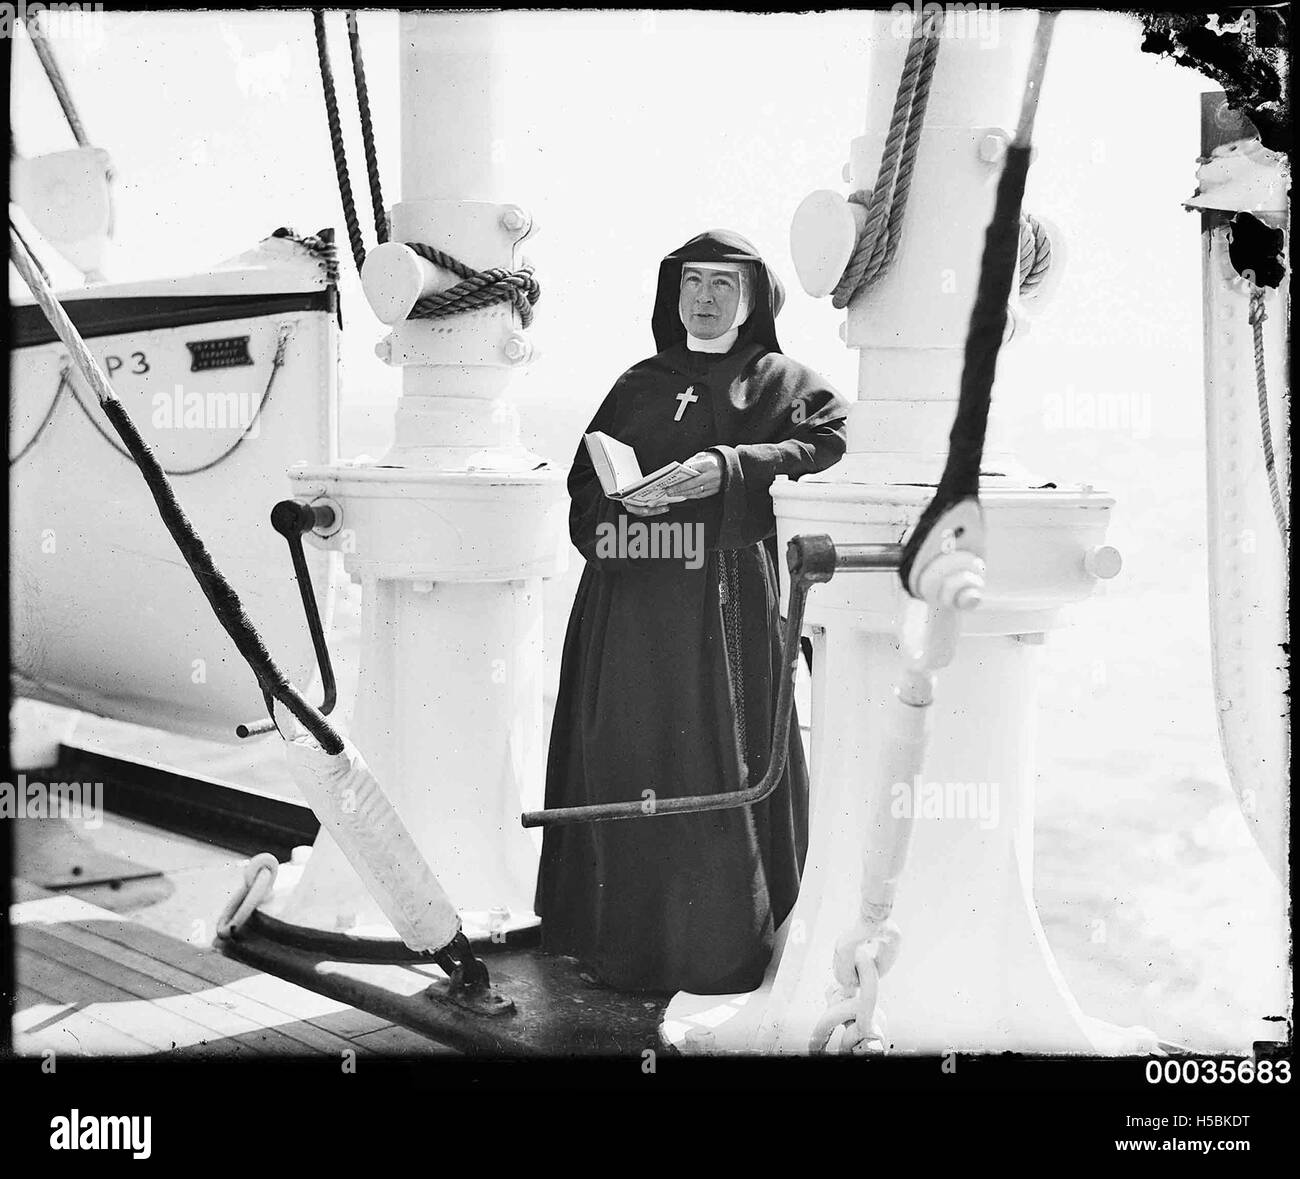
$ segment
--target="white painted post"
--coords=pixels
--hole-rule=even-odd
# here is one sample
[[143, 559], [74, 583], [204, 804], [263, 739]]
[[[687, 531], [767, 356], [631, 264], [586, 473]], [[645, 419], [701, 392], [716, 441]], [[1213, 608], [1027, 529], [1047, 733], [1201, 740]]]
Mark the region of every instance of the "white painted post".
[[[858, 916], [864, 859], [889, 856], [879, 816], [940, 791], [941, 817], [913, 811], [911, 848], [892, 914], [903, 934], [896, 962], [880, 982], [891, 1045], [898, 1051], [999, 1050], [1088, 1051], [1128, 1046], [1133, 1041], [1081, 1014], [1060, 975], [1038, 921], [1032, 894], [1033, 741], [1036, 641], [1055, 624], [1060, 607], [1089, 596], [1112, 501], [1089, 490], [1032, 490], [1015, 477], [1019, 469], [996, 437], [998, 391], [984, 467], [1003, 476], [984, 480], [987, 580], [979, 608], [965, 613], [953, 663], [938, 674], [921, 783], [886, 782], [897, 752], [881, 742], [905, 737], [891, 722], [902, 665], [896, 641], [908, 599], [895, 573], [842, 572], [809, 595], [805, 621], [823, 634], [815, 664], [810, 846], [798, 903], [778, 935], [778, 949], [762, 986], [745, 1001], [678, 994], [665, 1014], [665, 1037], [678, 1042], [694, 1026], [709, 1026], [718, 1051], [808, 1052], [811, 1032], [827, 1008], [834, 945]], [[861, 354], [859, 388], [849, 421], [848, 454], [830, 471], [773, 487], [780, 548], [798, 533], [827, 533], [837, 542], [896, 542], [915, 525], [942, 468], [958, 394], [963, 348], [998, 177], [997, 161], [1015, 126], [1036, 15], [992, 10], [982, 25], [968, 13], [947, 15], [899, 249], [888, 273], [849, 304], [845, 340]], [[867, 130], [852, 146], [853, 187], [873, 186], [913, 21], [909, 13], [874, 15]], [[826, 294], [836, 283], [853, 243], [843, 203], [822, 192], [801, 205], [792, 229], [792, 253], [805, 290]]]
[[[405, 320], [404, 312], [422, 292], [454, 286], [460, 278], [414, 257], [404, 241], [436, 246], [475, 269], [516, 269], [532, 219], [504, 198], [502, 64], [495, 15], [408, 13], [401, 15], [402, 199], [391, 211], [391, 243], [372, 252], [363, 273], [367, 297], [392, 330], [379, 354], [403, 369], [403, 390], [396, 414], [394, 446], [381, 464], [292, 470], [298, 498], [329, 497], [342, 506], [342, 528], [328, 541], [364, 588], [361, 676], [352, 735], [474, 936], [531, 924], [537, 841], [519, 825], [521, 811], [541, 804], [543, 789], [541, 579], [562, 572], [567, 561], [564, 474], [520, 446], [517, 415], [507, 397], [514, 370], [530, 358], [532, 348], [509, 302], [449, 318]], [[382, 919], [331, 841], [322, 834], [296, 888], [266, 908], [289, 921], [382, 934]]]

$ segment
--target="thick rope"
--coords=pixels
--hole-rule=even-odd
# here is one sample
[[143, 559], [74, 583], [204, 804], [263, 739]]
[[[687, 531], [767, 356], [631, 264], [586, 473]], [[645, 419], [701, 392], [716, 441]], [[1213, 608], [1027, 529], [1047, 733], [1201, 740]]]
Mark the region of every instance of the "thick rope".
[[10, 257], [81, 373], [94, 392], [99, 403], [141, 471], [163, 521], [219, 621], [255, 675], [265, 697], [278, 699], [305, 727], [329, 755], [342, 753], [345, 744], [335, 729], [284, 676], [268, 652], [259, 633], [247, 617], [237, 593], [217, 567], [177, 499], [168, 478], [134, 424], [74, 324], [37, 271], [16, 236], [11, 234]]
[[89, 142], [64, 77], [52, 49], [39, 23], [37, 14], [30, 14], [25, 17], [28, 34], [73, 135], [80, 147], [89, 147]]
[[[851, 195], [849, 201], [867, 206], [868, 216], [848, 265], [833, 294], [833, 305], [838, 308], [846, 307], [856, 293], [880, 275], [888, 248], [887, 232], [892, 222], [896, 238], [901, 225], [916, 152], [916, 142], [907, 153], [905, 147], [909, 134], [919, 138], [920, 126], [912, 130], [912, 114], [919, 86], [921, 93], [923, 114], [940, 42], [938, 37], [932, 35], [942, 14], [936, 10], [918, 21], [907, 50], [876, 182], [870, 194], [862, 190]], [[897, 211], [892, 207], [903, 156], [907, 157], [907, 175], [902, 178], [901, 206]]]
[[526, 266], [514, 272], [496, 268], [478, 272], [445, 252], [421, 243], [407, 242], [407, 246], [426, 260], [459, 276], [463, 281], [448, 290], [424, 297], [415, 304], [407, 318], [436, 318], [476, 310], [501, 302], [510, 301], [519, 313], [522, 325], [527, 328], [533, 319], [533, 307], [540, 297], [540, 287], [533, 275], [532, 269]]
[[389, 240], [389, 229], [382, 192], [372, 121], [356, 12], [348, 11], [346, 16], [353, 69], [366, 162], [372, 210], [378, 242], [382, 244]]
[[346, 227], [356, 267], [359, 273], [367, 256], [357, 215], [349, 173], [333, 75], [329, 59], [324, 10], [314, 8], [313, 17], [319, 68], [326, 109], [331, 145]]
[[966, 337], [957, 410], [951, 427], [947, 460], [935, 492], [905, 544], [899, 574], [908, 594], [911, 570], [921, 548], [940, 517], [957, 503], [969, 499], [979, 502], [979, 476], [996, 367], [1008, 315], [1008, 301], [1018, 272], [1022, 201], [1030, 160], [1032, 135], [1056, 14], [1047, 10], [1039, 14], [1016, 134], [1009, 146], [997, 189], [993, 213], [985, 234], [977, 288]]
[[1019, 267], [1019, 289], [1021, 294], [1027, 294], [1040, 284], [1046, 276], [1052, 263], [1052, 243], [1045, 226], [1031, 214], [1023, 213], [1021, 219]]
[[[868, 207], [868, 215], [849, 262], [833, 294], [833, 305], [841, 309], [889, 270], [901, 242], [902, 228], [940, 42], [934, 26], [941, 14], [932, 11], [916, 29], [906, 55], [876, 183], [872, 191], [859, 190], [850, 195], [847, 201]], [[1030, 214], [1022, 216], [1019, 292], [1027, 294], [1043, 281], [1050, 266], [1052, 249], [1046, 229]]]
[[890, 211], [884, 235], [885, 251], [879, 262], [880, 272], [888, 271], [901, 240], [901, 232], [918, 148], [940, 43], [938, 37], [933, 34], [925, 39], [920, 66], [917, 75], [909, 119], [898, 164], [898, 176], [890, 201]]
[[37, 268], [42, 277], [47, 283], [51, 282], [49, 273], [33, 250], [28, 242], [11, 217], [9, 223], [11, 231], [16, 235]]
[[[530, 266], [511, 271], [499, 268], [478, 271], [438, 248], [422, 243], [407, 242], [407, 246], [433, 264], [456, 274], [462, 281], [451, 288], [419, 299], [408, 314], [408, 319], [444, 318], [507, 302], [513, 305], [524, 328], [531, 326], [534, 306], [540, 297], [540, 287]], [[362, 269], [366, 255], [351, 184], [329, 56], [323, 10], [313, 10], [315, 34], [333, 155], [347, 230], [358, 273]], [[378, 240], [381, 244], [389, 241], [389, 228], [385, 212], [356, 15], [350, 11], [347, 20], [372, 207]]]
[[[250, 435], [260, 418], [269, 398], [276, 376], [283, 364], [288, 341], [292, 334], [291, 328], [287, 325], [281, 329], [269, 379], [256, 409], [240, 434], [224, 451], [208, 462], [189, 468], [159, 468], [168, 476], [190, 476], [207, 472], [222, 464], [234, 454]], [[69, 382], [69, 389], [76, 404], [102, 439], [122, 457], [129, 461], [134, 461], [131, 454], [120, 446], [101, 426], [92, 411], [82, 400], [73, 383]]]
[[1284, 549], [1286, 548], [1288, 525], [1284, 503], [1280, 490], [1273, 448], [1266, 379], [1263, 331], [1263, 323], [1266, 317], [1264, 290], [1257, 288], [1251, 293], [1249, 319], [1253, 334], [1258, 406], [1266, 469], [1273, 511]]

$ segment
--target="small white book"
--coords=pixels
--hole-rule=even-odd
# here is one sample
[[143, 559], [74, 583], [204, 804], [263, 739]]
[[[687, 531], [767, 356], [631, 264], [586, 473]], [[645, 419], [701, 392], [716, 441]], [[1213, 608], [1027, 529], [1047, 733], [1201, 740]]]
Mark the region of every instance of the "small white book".
[[600, 431], [593, 431], [583, 436], [594, 467], [607, 497], [640, 506], [650, 506], [668, 493], [671, 488], [695, 477], [699, 473], [679, 462], [673, 462], [648, 475], [643, 475], [634, 448]]

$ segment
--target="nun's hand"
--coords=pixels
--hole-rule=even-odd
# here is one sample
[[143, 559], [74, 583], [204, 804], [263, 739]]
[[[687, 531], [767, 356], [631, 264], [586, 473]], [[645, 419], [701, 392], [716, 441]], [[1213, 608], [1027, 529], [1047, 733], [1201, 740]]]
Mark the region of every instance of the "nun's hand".
[[668, 512], [668, 507], [664, 506], [668, 501], [660, 499], [651, 506], [644, 505], [634, 502], [623, 501], [622, 507], [630, 514], [640, 517], [647, 517], [660, 515]]
[[660, 502], [668, 504], [690, 499], [706, 498], [721, 491], [724, 466], [722, 458], [713, 451], [701, 451], [684, 462], [683, 466], [693, 469], [696, 473], [693, 477], [673, 487], [669, 495], [665, 496]]

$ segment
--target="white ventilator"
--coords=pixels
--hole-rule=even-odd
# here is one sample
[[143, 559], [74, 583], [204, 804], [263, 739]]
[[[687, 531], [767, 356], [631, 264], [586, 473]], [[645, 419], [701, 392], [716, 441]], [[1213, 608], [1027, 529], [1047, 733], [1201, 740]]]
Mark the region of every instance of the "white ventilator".
[[11, 199], [16, 202], [45, 240], [92, 282], [102, 281], [103, 258], [111, 236], [113, 212], [110, 182], [111, 164], [107, 152], [100, 148], [87, 146], [29, 158], [16, 158], [12, 161]]
[[360, 752], [345, 739], [343, 752], [331, 756], [280, 706], [274, 716], [282, 731], [288, 765], [298, 788], [404, 943], [414, 951], [443, 949], [461, 929], [459, 915]]

